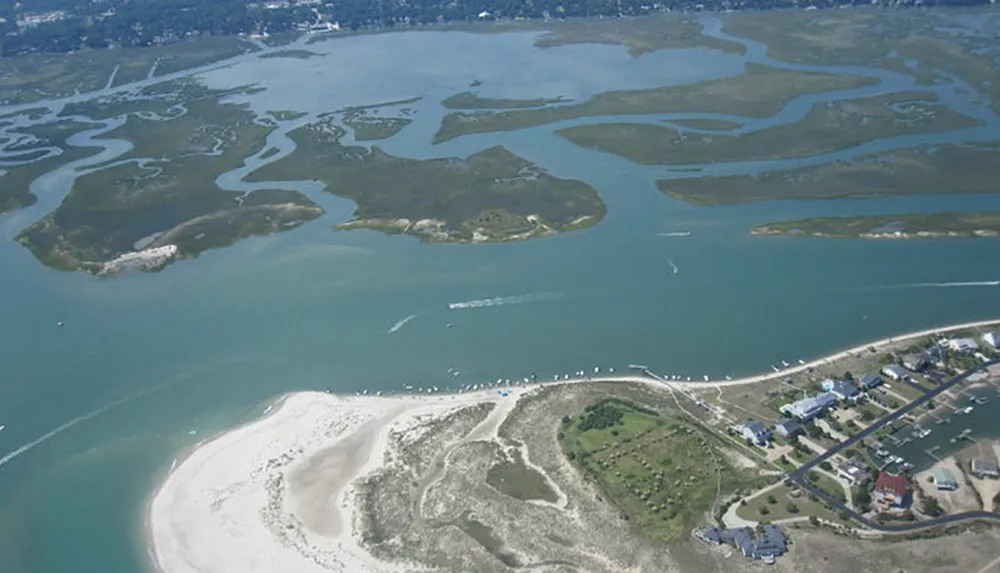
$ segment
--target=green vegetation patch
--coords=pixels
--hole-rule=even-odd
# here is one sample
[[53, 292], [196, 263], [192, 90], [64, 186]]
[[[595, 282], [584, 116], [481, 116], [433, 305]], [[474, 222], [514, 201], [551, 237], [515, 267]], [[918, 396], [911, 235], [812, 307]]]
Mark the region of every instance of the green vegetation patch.
[[770, 117], [782, 109], [791, 99], [805, 94], [857, 88], [878, 83], [878, 78], [820, 73], [777, 68], [752, 63], [747, 65], [745, 74], [689, 84], [628, 91], [608, 91], [579, 104], [496, 112], [458, 112], [446, 114], [433, 142], [440, 142], [464, 135], [476, 133], [516, 130], [565, 120], [604, 115], [671, 113], [722, 113], [756, 117]]
[[653, 539], [670, 540], [686, 536], [694, 525], [705, 519], [722, 493], [759, 482], [755, 470], [740, 470], [729, 465], [722, 451], [723, 445], [714, 437], [709, 437], [684, 423], [667, 418], [628, 402], [611, 398], [589, 406], [576, 418], [564, 418], [560, 437], [565, 454], [600, 486], [605, 495], [645, 534]]
[[207, 36], [173, 44], [141, 48], [88, 50], [67, 54], [36, 54], [0, 59], [0, 104], [24, 103], [71, 95], [77, 91], [84, 93], [105, 88], [114, 73], [112, 86], [119, 86], [146, 78], [156, 64], [155, 73], [161, 75], [192, 68], [229, 58], [252, 49], [252, 45], [237, 37], [228, 36]]
[[558, 499], [557, 492], [553, 490], [543, 474], [525, 464], [520, 452], [515, 452], [512, 459], [501, 461], [491, 466], [487, 473], [486, 483], [501, 493], [521, 500], [541, 500], [555, 503]]
[[622, 45], [628, 48], [629, 54], [635, 57], [658, 50], [703, 47], [730, 53], [745, 53], [745, 47], [741, 44], [707, 36], [702, 33], [702, 25], [691, 14], [660, 14], [623, 20], [616, 18], [559, 20], [547, 23], [548, 33], [538, 39], [534, 45], [544, 48], [573, 44], [601, 44]]
[[259, 56], [262, 59], [278, 59], [282, 58], [299, 59], [308, 59], [314, 57], [324, 55], [320, 53], [301, 49], [285, 49], [266, 53]]
[[994, 237], [1000, 235], [1000, 211], [980, 212], [962, 212], [929, 214], [917, 213], [909, 214], [827, 217], [810, 218], [790, 221], [774, 222], [756, 226], [750, 231], [753, 235], [780, 235], [861, 238], [900, 237]]
[[931, 105], [939, 98], [931, 92], [904, 92], [857, 99], [843, 100], [815, 104], [801, 121], [741, 134], [688, 134], [667, 126], [630, 123], [604, 123], [576, 126], [558, 130], [557, 134], [580, 146], [615, 154], [642, 164], [677, 164], [794, 158], [835, 151], [856, 146], [875, 139], [920, 133], [948, 131], [981, 125], [980, 121], [956, 112], [947, 106]]
[[448, 109], [512, 109], [540, 107], [555, 103], [566, 101], [563, 97], [550, 98], [511, 99], [501, 98], [485, 98], [471, 92], [467, 91], [452, 96], [442, 101], [442, 105]]
[[356, 141], [371, 141], [388, 139], [396, 134], [413, 121], [409, 118], [401, 117], [385, 117], [370, 115], [368, 110], [353, 110], [345, 112], [342, 123], [352, 130]]
[[974, 146], [948, 144], [894, 150], [864, 155], [850, 160], [758, 174], [661, 180], [656, 183], [662, 191], [673, 197], [697, 204], [705, 205], [781, 199], [805, 199], [864, 198], [905, 195], [961, 193], [984, 193], [1000, 191], [1000, 148], [984, 145]]
[[292, 191], [257, 191], [248, 196], [219, 189], [214, 180], [220, 175], [242, 165], [245, 157], [260, 151], [271, 128], [255, 122], [254, 114], [245, 106], [220, 103], [216, 98], [188, 102], [186, 114], [168, 121], [152, 121], [133, 116], [107, 136], [129, 140], [134, 148], [113, 164], [79, 177], [63, 203], [54, 211], [24, 231], [17, 239], [47, 265], [68, 269], [100, 270], [100, 264], [137, 249], [175, 244], [181, 256], [193, 256], [206, 249], [228, 245], [240, 237], [283, 230], [318, 216], [323, 211], [305, 197]]
[[805, 493], [796, 487], [781, 485], [771, 490], [766, 494], [758, 496], [747, 502], [736, 510], [736, 516], [747, 520], [772, 522], [784, 519], [813, 516], [834, 522], [840, 521], [836, 513], [827, 507], [818, 499]]
[[[42, 175], [70, 163], [96, 154], [101, 149], [94, 147], [75, 147], [68, 144], [67, 139], [71, 136], [94, 126], [93, 125], [70, 120], [62, 120], [20, 129], [15, 132], [33, 136], [35, 140], [30, 144], [17, 146], [18, 150], [29, 152], [40, 152], [49, 147], [55, 147], [61, 152], [57, 155], [34, 159], [33, 161], [2, 167], [3, 173], [0, 177], [0, 214], [8, 212], [34, 204], [37, 199], [30, 191], [30, 186], [33, 181]], [[14, 146], [8, 146], [5, 150], [14, 151]]]
[[604, 216], [605, 208], [596, 191], [584, 182], [556, 178], [502, 147], [494, 147], [477, 153], [466, 159], [454, 158], [420, 160], [391, 156], [377, 147], [345, 146], [340, 141], [345, 131], [330, 117], [288, 133], [297, 146], [293, 153], [254, 172], [250, 178], [259, 181], [314, 179], [324, 182], [329, 192], [353, 200], [357, 206], [354, 220], [336, 227], [340, 229], [364, 228], [412, 235], [427, 241], [500, 241], [524, 239], [579, 228], [596, 223]]

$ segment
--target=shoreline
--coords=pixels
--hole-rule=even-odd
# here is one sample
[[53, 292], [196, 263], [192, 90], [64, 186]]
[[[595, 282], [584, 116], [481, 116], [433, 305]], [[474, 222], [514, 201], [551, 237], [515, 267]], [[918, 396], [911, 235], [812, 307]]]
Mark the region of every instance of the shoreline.
[[[913, 331], [860, 345], [779, 371], [720, 382], [664, 382], [642, 375], [610, 375], [531, 383], [525, 386], [488, 387], [474, 391], [433, 394], [343, 396], [317, 391], [290, 392], [276, 397], [259, 418], [218, 433], [181, 451], [146, 500], [144, 524], [149, 570], [156, 573], [232, 572], [251, 573], [279, 570], [289, 573], [310, 573], [334, 566], [346, 571], [391, 572], [405, 570], [405, 564], [382, 562], [367, 552], [353, 531], [358, 509], [353, 493], [357, 480], [384, 467], [391, 432], [408, 432], [427, 419], [479, 404], [515, 401], [550, 384], [625, 382], [657, 385], [687, 384], [695, 388], [758, 383], [780, 378], [875, 348], [941, 333], [1000, 324], [999, 318]], [[337, 467], [333, 480], [318, 473]], [[325, 512], [315, 510], [316, 499], [328, 508]], [[498, 422], [489, 415], [482, 424]]]

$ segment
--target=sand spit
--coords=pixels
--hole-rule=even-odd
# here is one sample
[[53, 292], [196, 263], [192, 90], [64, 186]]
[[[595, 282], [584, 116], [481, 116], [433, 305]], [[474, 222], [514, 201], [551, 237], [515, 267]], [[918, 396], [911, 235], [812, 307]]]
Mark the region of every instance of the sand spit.
[[[393, 572], [423, 568], [377, 560], [362, 548], [354, 528], [357, 516], [353, 483], [385, 465], [391, 432], [407, 432], [454, 411], [484, 402], [500, 402], [500, 406], [468, 435], [470, 439], [492, 440], [519, 398], [534, 390], [527, 387], [512, 388], [508, 397], [499, 396], [495, 389], [457, 394], [391, 397], [340, 397], [314, 391], [286, 395], [269, 415], [251, 424], [226, 433], [198, 447], [173, 468], [148, 505], [148, 530], [151, 560], [162, 573], [246, 573]], [[785, 371], [724, 382], [700, 383], [696, 386], [727, 385], [765, 381], [874, 347], [951, 330], [1000, 324], [992, 320], [927, 330], [867, 344]], [[558, 384], [617, 381], [646, 383], [663, 387], [664, 383], [642, 375], [563, 379]], [[691, 387], [692, 383], [667, 382], [668, 388]]]

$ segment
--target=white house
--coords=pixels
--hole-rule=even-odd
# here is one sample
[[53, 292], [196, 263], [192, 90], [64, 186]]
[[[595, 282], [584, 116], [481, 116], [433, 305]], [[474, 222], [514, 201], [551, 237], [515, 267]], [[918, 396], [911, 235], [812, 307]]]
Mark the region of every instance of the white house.
[[754, 444], [760, 446], [766, 446], [771, 439], [771, 433], [764, 423], [759, 420], [749, 420], [740, 428], [741, 434], [745, 439], [749, 440]]
[[980, 349], [975, 340], [970, 338], [956, 338], [948, 341], [948, 347], [955, 352], [974, 352]]
[[906, 379], [909, 374], [907, 370], [897, 364], [890, 364], [885, 366], [881, 369], [881, 373], [890, 378], [897, 381]]
[[1000, 331], [993, 331], [987, 333], [982, 336], [982, 340], [983, 340], [995, 349], [1000, 349]]

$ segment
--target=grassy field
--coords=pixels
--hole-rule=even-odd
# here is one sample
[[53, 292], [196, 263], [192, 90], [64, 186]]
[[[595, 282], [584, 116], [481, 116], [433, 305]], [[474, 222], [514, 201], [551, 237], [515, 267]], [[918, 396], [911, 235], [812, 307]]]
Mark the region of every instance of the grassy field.
[[900, 149], [861, 156], [852, 160], [758, 174], [661, 180], [657, 182], [658, 187], [670, 196], [695, 204], [705, 205], [783, 199], [865, 198], [904, 195], [961, 193], [986, 193], [1000, 191], [1000, 148], [996, 145], [968, 145], [946, 144], [941, 146]]
[[0, 59], [0, 103], [6, 104], [23, 103], [69, 95], [78, 90], [84, 93], [104, 88], [114, 72], [113, 86], [119, 86], [146, 78], [156, 61], [156, 75], [162, 75], [196, 67], [229, 58], [252, 49], [252, 45], [238, 37], [206, 36], [174, 44], [144, 48], [85, 50], [69, 54], [39, 54]]
[[[798, 63], [830, 65], [875, 65], [914, 76], [922, 85], [944, 80], [940, 73], [954, 74], [992, 101], [994, 109], [1000, 109], [1000, 82], [996, 81], [1000, 68], [990, 51], [995, 42], [986, 34], [953, 34], [948, 30], [951, 18], [962, 16], [974, 18], [989, 11], [988, 7], [965, 11], [929, 10], [894, 12], [867, 10], [743, 12], [725, 15], [722, 28], [732, 35], [762, 42], [767, 45], [769, 55], [776, 59]], [[913, 67], [903, 64], [908, 59], [916, 62]]]
[[596, 191], [582, 182], [557, 178], [501, 147], [488, 148], [465, 159], [453, 158], [418, 160], [392, 156], [377, 147], [370, 149], [340, 144], [344, 131], [329, 118], [289, 133], [298, 146], [292, 154], [260, 169], [250, 176], [256, 181], [314, 179], [323, 181], [331, 193], [350, 199], [357, 204], [355, 220], [338, 228], [370, 228], [388, 232], [403, 232], [431, 241], [497, 241], [518, 239], [567, 230], [595, 223], [603, 217], [605, 208]]
[[720, 495], [761, 481], [754, 470], [742, 470], [729, 466], [715, 437], [707, 437], [685, 424], [615, 399], [599, 401], [562, 425], [562, 441], [565, 453], [597, 482], [610, 500], [619, 507], [634, 525], [650, 538], [668, 540], [685, 537], [694, 525], [705, 519]]
[[0, 214], [18, 209], [35, 203], [36, 199], [29, 189], [31, 183], [45, 173], [77, 160], [85, 158], [98, 152], [98, 148], [73, 147], [66, 142], [69, 137], [92, 126], [88, 124], [70, 120], [65, 120], [28, 127], [17, 132], [29, 134], [37, 138], [34, 144], [18, 148], [29, 152], [52, 146], [61, 150], [60, 154], [17, 165], [2, 167], [5, 173], [0, 176]]
[[[814, 516], [836, 522], [840, 520], [835, 513], [820, 502], [811, 500], [808, 495], [796, 488], [780, 485], [766, 494], [755, 498], [736, 510], [736, 515], [744, 519], [758, 521], [768, 521], [772, 522], [784, 519]], [[773, 499], [775, 503], [770, 503], [769, 499]], [[762, 511], [762, 507], [767, 509]]]
[[539, 107], [564, 101], [563, 97], [551, 98], [513, 99], [507, 98], [483, 98], [472, 92], [467, 91], [452, 96], [442, 101], [444, 108], [464, 110], [473, 109], [513, 109]]
[[755, 117], [768, 117], [780, 111], [789, 100], [804, 94], [856, 88], [878, 82], [875, 78], [818, 73], [775, 68], [756, 64], [748, 64], [744, 74], [690, 84], [629, 91], [611, 91], [600, 94], [583, 103], [541, 108], [492, 112], [450, 113], [445, 116], [433, 141], [438, 142], [473, 133], [517, 130], [564, 120], [595, 116], [683, 112], [724, 113]]
[[400, 117], [383, 117], [370, 114], [370, 110], [356, 109], [344, 113], [343, 123], [352, 130], [356, 141], [365, 141], [382, 140], [390, 138], [412, 122], [410, 118]]
[[852, 238], [866, 238], [884, 236], [927, 237], [992, 237], [1000, 235], [1000, 210], [979, 212], [952, 213], [851, 216], [811, 218], [791, 221], [774, 222], [756, 226], [751, 230], [751, 234], [764, 235], [784, 235]]
[[236, 199], [241, 193], [223, 191], [214, 183], [217, 176], [242, 164], [245, 157], [261, 149], [271, 128], [255, 123], [253, 113], [241, 105], [222, 104], [216, 99], [204, 99], [188, 103], [188, 113], [169, 121], [152, 121], [133, 116], [107, 137], [127, 139], [134, 147], [121, 160], [145, 160], [144, 166], [135, 161], [120, 162], [79, 177], [63, 203], [53, 212], [27, 229], [17, 238], [42, 261], [57, 268], [92, 268], [87, 263], [107, 261], [134, 249], [137, 242], [154, 236], [149, 246], [176, 243], [182, 256], [191, 256], [209, 248], [225, 246], [242, 237], [286, 229], [319, 215], [322, 211], [299, 193], [275, 190], [254, 192], [240, 204]]
[[577, 145], [619, 155], [641, 164], [676, 164], [794, 158], [830, 152], [853, 147], [871, 140], [910, 134], [949, 131], [977, 126], [979, 121], [951, 110], [948, 106], [934, 105], [938, 98], [931, 92], [902, 92], [871, 97], [815, 104], [801, 121], [742, 134], [690, 135], [667, 126], [629, 123], [604, 123], [575, 126], [555, 132]]
[[299, 59], [307, 59], [322, 55], [321, 53], [299, 49], [286, 49], [262, 54], [258, 57], [262, 59], [278, 59], [282, 58]]

